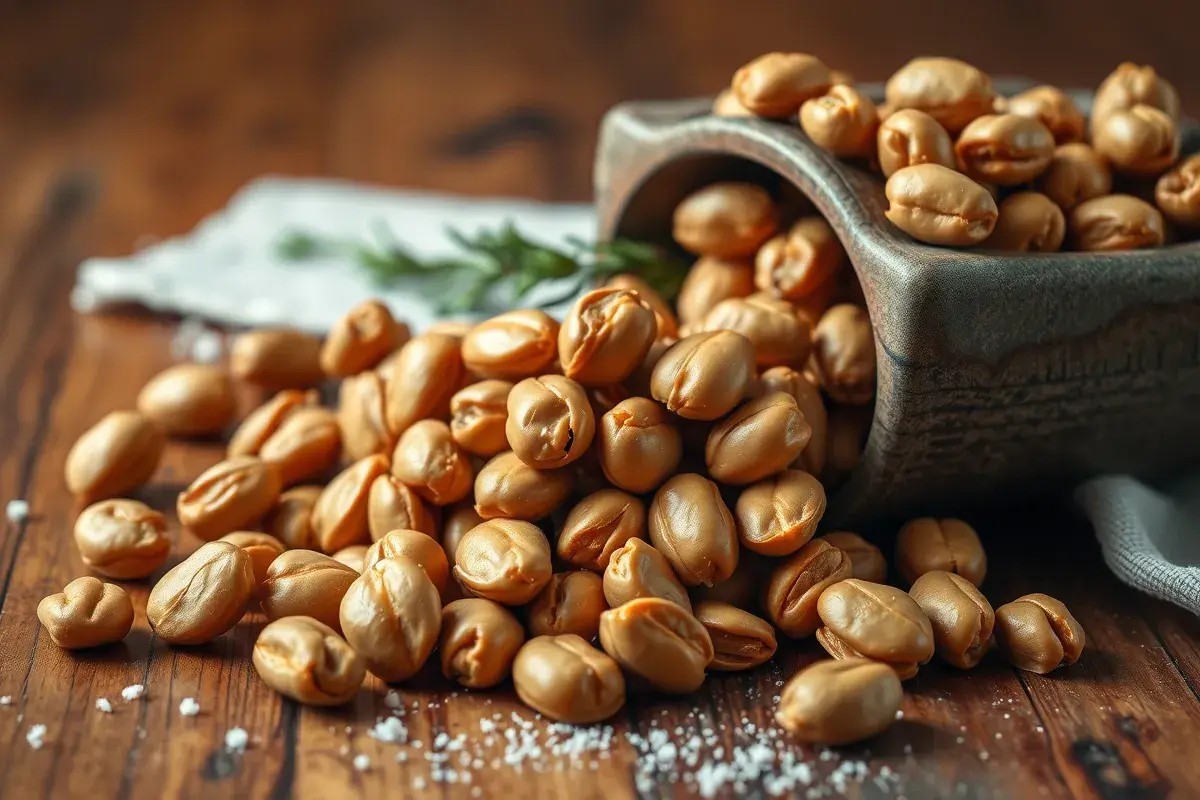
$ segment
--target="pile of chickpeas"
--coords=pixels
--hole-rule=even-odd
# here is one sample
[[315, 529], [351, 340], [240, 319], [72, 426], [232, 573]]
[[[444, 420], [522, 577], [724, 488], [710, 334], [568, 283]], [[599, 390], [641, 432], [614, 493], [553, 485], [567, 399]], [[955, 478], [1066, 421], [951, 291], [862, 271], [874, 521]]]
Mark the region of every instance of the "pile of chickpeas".
[[887, 81], [884, 105], [879, 106], [813, 55], [771, 52], [742, 67], [713, 106], [716, 115], [795, 119], [814, 144], [839, 157], [861, 161], [886, 179], [887, 219], [915, 240], [936, 245], [1007, 251], [1108, 251], [1155, 247], [1174, 240], [1194, 238], [1200, 223], [1200, 153], [1180, 159], [1180, 105], [1175, 88], [1152, 68], [1123, 62], [1098, 86], [1089, 121], [1068, 95], [1054, 86], [1041, 85], [1007, 98], [997, 95], [986, 72], [953, 58], [916, 58], [902, 67]]

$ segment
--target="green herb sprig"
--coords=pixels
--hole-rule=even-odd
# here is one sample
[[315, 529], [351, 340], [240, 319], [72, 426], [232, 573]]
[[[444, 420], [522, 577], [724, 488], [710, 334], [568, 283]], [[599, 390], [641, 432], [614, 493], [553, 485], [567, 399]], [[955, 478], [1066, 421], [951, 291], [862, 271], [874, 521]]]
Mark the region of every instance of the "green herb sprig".
[[623, 239], [605, 243], [589, 243], [573, 237], [564, 250], [533, 241], [522, 235], [510, 222], [498, 230], [482, 230], [470, 237], [452, 228], [446, 234], [464, 253], [460, 256], [421, 260], [396, 239], [391, 229], [381, 223], [373, 226], [374, 241], [323, 238], [307, 232], [295, 230], [285, 232], [277, 242], [279, 255], [290, 261], [301, 262], [321, 257], [342, 257], [352, 259], [381, 289], [406, 284], [431, 298], [444, 298], [437, 303], [439, 313], [500, 310], [505, 293], [518, 303], [543, 281], [573, 278], [560, 295], [538, 303], [539, 308], [557, 305], [591, 285], [618, 274], [628, 273], [638, 275], [669, 301], [677, 294], [686, 270], [655, 245]]

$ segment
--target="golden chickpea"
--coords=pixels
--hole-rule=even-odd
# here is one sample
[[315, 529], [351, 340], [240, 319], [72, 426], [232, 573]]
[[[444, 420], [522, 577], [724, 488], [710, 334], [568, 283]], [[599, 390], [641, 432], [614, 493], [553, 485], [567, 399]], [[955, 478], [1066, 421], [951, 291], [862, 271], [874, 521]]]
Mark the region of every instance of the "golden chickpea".
[[1053, 157], [1055, 146], [1054, 137], [1048, 128], [1037, 119], [1015, 114], [988, 114], [975, 119], [961, 133], [955, 144], [956, 155], [964, 173], [973, 179], [1003, 186], [1017, 185], [1033, 180], [1046, 169]]
[[218, 541], [222, 541], [235, 545], [241, 549], [250, 557], [255, 583], [256, 594], [262, 585], [272, 562], [287, 549], [284, 544], [274, 537], [264, 533], [249, 531], [236, 531], [220, 537]]
[[448, 564], [451, 569], [456, 565], [456, 553], [458, 545], [465, 534], [470, 530], [485, 521], [475, 511], [473, 504], [468, 502], [448, 506], [441, 535], [441, 544], [446, 555]]
[[1010, 663], [1019, 668], [1039, 674], [1047, 674], [1060, 666], [1074, 664], [1081, 655], [1086, 643], [1085, 631], [1062, 602], [1045, 594], [1036, 593], [1026, 595], [997, 609], [995, 613], [995, 636], [999, 650]]
[[436, 647], [440, 630], [442, 607], [437, 590], [421, 568], [406, 557], [385, 558], [368, 569], [351, 584], [340, 604], [341, 628], [348, 643], [365, 662], [368, 670], [386, 682], [402, 682], [417, 673]]
[[643, 597], [601, 614], [599, 632], [601, 646], [626, 671], [642, 677], [655, 688], [663, 692], [685, 694], [697, 690], [703, 682], [706, 669], [714, 657], [713, 644], [703, 624], [679, 605], [659, 598]]
[[735, 515], [740, 543], [748, 549], [764, 555], [783, 556], [793, 553], [811, 539], [825, 511], [826, 497], [822, 485], [810, 474], [795, 470], [786, 470], [766, 480], [748, 487], [739, 496], [735, 506]]
[[653, 370], [651, 384], [653, 397], [677, 415], [687, 419], [714, 420], [731, 411], [743, 398], [753, 378], [755, 358], [753, 345], [747, 337], [732, 331], [718, 330], [689, 336], [671, 347], [662, 357]]
[[734, 520], [715, 483], [697, 474], [679, 474], [667, 481], [655, 495], [648, 512], [648, 526], [651, 543], [667, 558], [682, 583], [689, 586], [701, 584], [709, 585], [727, 579], [733, 572], [738, 560], [738, 538]]
[[1155, 199], [1159, 210], [1176, 224], [1188, 227], [1200, 226], [1200, 153], [1184, 159], [1181, 163], [1158, 180], [1155, 191]]
[[323, 553], [332, 553], [349, 545], [369, 542], [367, 517], [369, 490], [376, 478], [386, 473], [388, 466], [386, 458], [380, 455], [373, 455], [355, 462], [338, 475], [325, 487], [313, 508], [311, 522], [316, 542]]
[[312, 510], [323, 490], [321, 486], [299, 486], [283, 492], [276, 504], [267, 514], [263, 522], [264, 530], [281, 541], [290, 549], [316, 550], [318, 545], [311, 523]]
[[[703, 255], [693, 265], [684, 278], [677, 300], [677, 306], [681, 321], [691, 325], [699, 324], [707, 313], [718, 303], [726, 299], [745, 297], [755, 292], [755, 268], [747, 261], [726, 259]], [[768, 247], [766, 242], [760, 249]]]
[[768, 193], [757, 185], [746, 183], [715, 183], [700, 189], [687, 196], [675, 209], [673, 220], [673, 237], [682, 247], [698, 255], [730, 259], [751, 257], [762, 244], [775, 233], [777, 224], [775, 205]]
[[500, 604], [481, 598], [465, 598], [449, 603], [443, 608], [439, 647], [443, 676], [469, 688], [480, 689], [493, 687], [506, 679], [511, 672], [514, 659], [525, 641], [524, 629], [513, 613]]
[[1114, 111], [1094, 126], [1092, 141], [1095, 151], [1109, 162], [1116, 172], [1133, 176], [1157, 176], [1171, 167], [1179, 155], [1180, 139], [1176, 124], [1165, 112], [1147, 105], [1136, 105], [1129, 109]]
[[506, 437], [512, 450], [525, 464], [538, 469], [553, 469], [570, 464], [586, 452], [592, 441], [595, 430], [595, 419], [587, 395], [581, 386], [572, 379], [556, 375], [547, 375], [537, 378], [527, 378], [514, 386], [507, 401]]
[[233, 421], [237, 404], [229, 376], [219, 367], [205, 364], [177, 364], [159, 373], [144, 386], [137, 398], [137, 408], [144, 415], [158, 424], [169, 436], [202, 436], [218, 433]]
[[344, 704], [356, 695], [366, 675], [366, 664], [334, 629], [312, 618], [299, 616], [273, 621], [264, 628], [255, 643], [252, 658], [256, 670], [265, 683], [277, 692], [304, 704], [315, 706], [331, 706]]
[[799, 53], [772, 52], [758, 57], [737, 70], [732, 81], [732, 90], [740, 105], [759, 117], [782, 118], [794, 115], [805, 101], [821, 95], [831, 87], [832, 78], [829, 68], [815, 56]]
[[643, 397], [635, 397], [620, 402], [600, 419], [597, 451], [605, 477], [614, 485], [631, 492], [644, 493], [652, 491], [676, 470], [682, 456], [682, 441], [666, 410], [656, 403]]
[[876, 358], [875, 339], [870, 318], [865, 308], [852, 304], [840, 304], [832, 307], [822, 316], [814, 331], [812, 367], [819, 385], [835, 402], [852, 405], [866, 405], [874, 398], [876, 383]]
[[996, 202], [985, 188], [966, 176], [938, 164], [928, 163], [901, 168], [888, 178], [885, 190], [889, 205], [885, 215], [897, 227], [920, 242], [948, 246], [968, 246], [980, 243], [990, 235], [996, 223], [998, 212]]
[[589, 724], [599, 722], [612, 716], [624, 705], [626, 688], [621, 669], [614, 659], [593, 647], [577, 635], [569, 634], [560, 636], [540, 636], [526, 642], [517, 655], [512, 668], [514, 688], [522, 702], [550, 719], [571, 724]]
[[1048, 196], [1035, 192], [1016, 192], [1003, 200], [999, 205], [997, 222], [991, 234], [982, 246], [990, 249], [1020, 252], [1056, 252], [1061, 248], [1065, 234], [1065, 218], [1061, 209]]
[[557, 541], [556, 551], [559, 558], [574, 566], [599, 572], [605, 571], [614, 552], [633, 538], [645, 539], [646, 531], [646, 510], [642, 501], [630, 494], [614, 489], [606, 489], [587, 496], [571, 509], [564, 522]]
[[640, 277], [634, 274], [621, 274], [613, 277], [606, 284], [609, 288], [629, 290], [636, 292], [640, 298], [652, 309], [656, 320], [656, 340], [666, 337], [676, 337], [678, 333], [678, 322], [670, 305], [652, 286]]
[[838, 531], [822, 535], [822, 540], [844, 552], [851, 561], [851, 577], [875, 583], [883, 583], [887, 575], [887, 562], [881, 550], [854, 532]]
[[817, 606], [823, 626], [815, 632], [817, 640], [833, 658], [850, 658], [863, 657], [886, 663], [894, 669], [901, 680], [907, 680], [915, 675], [920, 665], [930, 661], [934, 652], [934, 641], [931, 623], [919, 606], [907, 593], [893, 587], [850, 578], [831, 585], [821, 593]]
[[566, 502], [575, 484], [571, 469], [543, 470], [530, 467], [510, 451], [495, 456], [480, 469], [474, 484], [475, 510], [482, 519], [504, 518], [528, 520], [537, 520], [546, 517]]
[[741, 105], [731, 87], [721, 91], [714, 100], [712, 111], [713, 115], [723, 117], [751, 117], [755, 116], [750, 110]]
[[448, 415], [450, 398], [464, 385], [465, 370], [461, 355], [461, 343], [459, 338], [444, 334], [426, 333], [413, 338], [402, 347], [386, 377], [388, 384], [386, 413], [389, 428], [397, 437], [419, 420], [430, 418], [444, 418]]
[[170, 553], [171, 543], [167, 535], [167, 522], [163, 515], [141, 502], [124, 499], [103, 500], [86, 508], [75, 521], [74, 538], [82, 560], [91, 570], [105, 576], [123, 580], [145, 578], [163, 565]]
[[1165, 231], [1162, 215], [1155, 207], [1131, 195], [1113, 194], [1093, 198], [1076, 205], [1069, 214], [1067, 225], [1071, 243], [1075, 249], [1085, 251], [1112, 251], [1159, 247], [1164, 243]]
[[574, 633], [589, 641], [598, 634], [600, 617], [608, 608], [600, 575], [586, 570], [574, 570], [554, 574], [544, 588], [529, 606], [527, 622], [531, 636], [556, 635]]
[[720, 671], [738, 671], [756, 668], [770, 660], [776, 651], [777, 644], [774, 630], [770, 624], [749, 612], [725, 603], [707, 601], [697, 604], [694, 613], [696, 619], [705, 627], [714, 648], [714, 656], [708, 668]]
[[874, 151], [876, 129], [879, 124], [878, 111], [870, 98], [848, 85], [836, 85], [829, 88], [822, 96], [805, 100], [800, 109], [800, 123], [803, 130], [816, 145], [836, 156], [844, 158], [865, 158], [871, 156]]
[[230, 370], [235, 378], [264, 388], [275, 390], [310, 388], [319, 384], [326, 378], [320, 362], [321, 339], [298, 330], [282, 328], [250, 330], [235, 336], [230, 347]]
[[195, 645], [211, 641], [234, 627], [243, 615], [245, 607], [256, 589], [251, 559], [242, 549], [226, 542], [215, 541], [204, 544], [186, 559], [167, 572], [151, 590], [146, 607], [147, 620], [157, 636], [168, 644]]
[[229, 458], [244, 455], [257, 455], [263, 445], [278, 429], [286, 417], [294, 410], [308, 404], [310, 400], [308, 393], [297, 390], [284, 390], [274, 395], [271, 399], [248, 414], [232, 435], [226, 453]]
[[467, 369], [482, 377], [518, 380], [545, 373], [557, 355], [558, 323], [542, 310], [524, 309], [504, 313], [476, 325], [464, 338], [462, 344], [462, 359]]
[[797, 466], [814, 475], [820, 475], [825, 465], [828, 435], [828, 415], [819, 389], [815, 383], [799, 371], [791, 367], [781, 366], [768, 369], [759, 376], [753, 396], [761, 396], [774, 391], [781, 391], [792, 395], [812, 432], [808, 443], [802, 451]]
[[902, 168], [922, 164], [935, 164], [951, 169], [957, 169], [953, 145], [949, 135], [938, 121], [923, 111], [909, 108], [897, 111], [889, 115], [881, 122], [877, 135], [877, 153], [881, 169], [886, 179]]
[[244, 456], [220, 462], [203, 473], [183, 492], [178, 496], [176, 508], [180, 522], [199, 538], [211, 541], [235, 530], [250, 528], [274, 506], [280, 495], [282, 487], [278, 470], [258, 457]]
[[344, 377], [357, 374], [373, 367], [408, 338], [407, 327], [395, 321], [387, 306], [378, 300], [369, 299], [353, 307], [331, 328], [320, 353], [320, 364], [326, 375], [333, 377]]
[[714, 426], [708, 436], [705, 449], [705, 460], [710, 476], [725, 484], [740, 485], [752, 483], [784, 470], [796, 459], [809, 441], [811, 430], [793, 397], [785, 392], [773, 392], [748, 401]]
[[940, 570], [959, 574], [976, 586], [982, 585], [987, 569], [987, 557], [977, 533], [969, 524], [957, 519], [918, 518], [909, 522], [900, 529], [896, 541], [896, 568], [910, 585], [926, 572]]
[[483, 523], [467, 532], [460, 542], [456, 552], [455, 576], [473, 593], [506, 605], [517, 606], [530, 602], [550, 580], [552, 574], [550, 546], [541, 530], [529, 522], [506, 519], [494, 519]]
[[438, 591], [440, 596], [444, 594], [449, 578], [450, 568], [446, 556], [439, 543], [431, 537], [418, 531], [401, 529], [391, 531], [371, 545], [367, 550], [363, 560], [363, 571], [368, 570], [381, 560], [401, 556], [405, 557], [420, 566]]
[[1085, 132], [1085, 117], [1070, 97], [1056, 87], [1041, 85], [1027, 90], [1007, 99], [1006, 112], [1037, 119], [1049, 129], [1058, 145], [1083, 141]]
[[762, 291], [789, 301], [799, 301], [811, 296], [821, 287], [831, 280], [843, 269], [847, 259], [845, 251], [831, 226], [820, 216], [802, 217], [791, 227], [786, 235], [773, 238], [761, 247], [755, 260], [755, 285]]
[[342, 599], [351, 585], [359, 576], [359, 570], [338, 560], [311, 550], [290, 550], [279, 555], [268, 568], [259, 593], [262, 609], [269, 621], [296, 616], [310, 617], [340, 632], [341, 626], [339, 611]]
[[474, 476], [470, 458], [454, 441], [449, 426], [440, 420], [422, 420], [407, 428], [398, 440], [392, 459], [391, 472], [398, 480], [415, 490], [422, 498], [436, 506], [442, 506], [462, 499], [470, 493]]
[[1119, 65], [1098, 87], [1094, 97], [1091, 118], [1093, 130], [1113, 112], [1128, 110], [1137, 105], [1147, 105], [1163, 111], [1173, 122], [1178, 122], [1180, 115], [1180, 105], [1178, 95], [1173, 85], [1149, 66], [1140, 66], [1127, 62]]
[[605, 386], [622, 382], [639, 366], [656, 337], [657, 322], [652, 308], [637, 292], [618, 288], [600, 288], [587, 293], [577, 301], [565, 319], [558, 335], [558, 352], [565, 376], [586, 386]]
[[747, 297], [725, 300], [715, 306], [704, 318], [702, 329], [706, 331], [728, 330], [740, 333], [750, 340], [754, 348], [756, 363], [763, 368], [786, 364], [802, 364], [809, 355], [812, 337], [812, 323], [808, 316], [788, 302], [762, 294]]
[[924, 573], [912, 586], [909, 594], [930, 620], [938, 656], [959, 669], [969, 669], [977, 665], [986, 653], [990, 645], [996, 616], [990, 604], [974, 585], [959, 575], [939, 570]]
[[895, 722], [903, 697], [901, 683], [893, 670], [886, 665], [865, 659], [819, 660], [794, 675], [782, 692], [775, 717], [777, 722], [799, 741], [834, 745], [850, 744], [880, 734]]
[[953, 58], [922, 57], [913, 59], [891, 76], [886, 85], [886, 101], [893, 113], [909, 108], [924, 111], [941, 124], [951, 136], [955, 136], [976, 118], [992, 112], [995, 94], [988, 74], [969, 64]]
[[109, 498], [131, 491], [147, 482], [157, 467], [166, 443], [166, 435], [159, 425], [139, 412], [117, 411], [108, 414], [82, 435], [73, 445], [67, 456], [64, 470], [67, 487], [80, 501], [87, 502]]
[[609, 563], [603, 574], [603, 589], [607, 604], [613, 609], [640, 597], [656, 597], [676, 603], [691, 612], [692, 605], [687, 591], [680, 582], [667, 558], [659, 551], [643, 539], [631, 538], [612, 553]]
[[1035, 184], [1036, 189], [1046, 195], [1066, 213], [1085, 200], [1109, 194], [1112, 190], [1112, 175], [1107, 162], [1087, 144], [1071, 143], [1057, 147], [1050, 165], [1038, 178]]
[[432, 515], [415, 491], [389, 473], [375, 478], [370, 487], [367, 502], [367, 523], [371, 541], [378, 541], [391, 530], [410, 529], [432, 536], [437, 535], [437, 527]]
[[461, 448], [474, 455], [490, 457], [509, 448], [505, 428], [508, 416], [506, 403], [514, 384], [499, 380], [486, 380], [465, 387], [453, 395], [450, 402], [451, 415], [450, 428], [455, 441]]
[[851, 563], [846, 554], [821, 539], [814, 539], [774, 566], [765, 588], [763, 606], [773, 624], [784, 634], [794, 638], [810, 637], [821, 624], [816, 605], [822, 592], [830, 586], [849, 577], [851, 573]]
[[319, 476], [336, 466], [342, 448], [341, 434], [336, 415], [329, 409], [305, 406], [295, 409], [285, 417], [279, 427], [264, 443], [259, 451], [259, 457], [276, 468], [280, 474], [283, 485], [288, 486]]
[[343, 450], [347, 460], [358, 460], [374, 454], [389, 454], [395, 446], [396, 438], [388, 428], [386, 418], [386, 386], [380, 375], [372, 371], [367, 371], [345, 378], [340, 385], [337, 416]]
[[120, 641], [130, 632], [134, 619], [134, 609], [128, 594], [119, 586], [104, 583], [93, 577], [80, 577], [67, 584], [63, 591], [43, 598], [37, 606], [38, 619], [56, 645], [65, 649], [88, 648]]

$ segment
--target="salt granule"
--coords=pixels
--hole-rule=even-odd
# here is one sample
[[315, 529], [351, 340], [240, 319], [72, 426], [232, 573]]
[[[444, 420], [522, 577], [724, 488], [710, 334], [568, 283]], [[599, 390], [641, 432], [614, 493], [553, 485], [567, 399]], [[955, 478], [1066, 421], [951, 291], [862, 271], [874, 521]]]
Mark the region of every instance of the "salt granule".
[[47, 729], [45, 725], [41, 724], [35, 724], [30, 727], [26, 735], [26, 739], [31, 748], [36, 750], [41, 749], [44, 743], [44, 739]]
[[136, 684], [125, 687], [121, 692], [122, 698], [127, 701], [133, 701], [143, 696], [145, 689], [143, 685], [140, 684]]
[[95, 708], [100, 711], [106, 713], [113, 713], [113, 708], [109, 700], [106, 698], [100, 697], [95, 702]]
[[179, 709], [179, 713], [186, 717], [195, 716], [200, 712], [200, 707], [197, 701], [191, 697], [186, 697], [180, 702]]
[[248, 743], [249, 739], [247, 732], [243, 729], [239, 727], [234, 727], [226, 732], [224, 739], [224, 744], [226, 749], [231, 751], [244, 752]]
[[21, 500], [10, 500], [6, 505], [6, 517], [15, 524], [19, 524], [28, 519], [30, 508], [28, 502]]
[[355, 756], [353, 760], [354, 769], [360, 772], [364, 772], [370, 769], [371, 765], [371, 760], [367, 755], [360, 753]]

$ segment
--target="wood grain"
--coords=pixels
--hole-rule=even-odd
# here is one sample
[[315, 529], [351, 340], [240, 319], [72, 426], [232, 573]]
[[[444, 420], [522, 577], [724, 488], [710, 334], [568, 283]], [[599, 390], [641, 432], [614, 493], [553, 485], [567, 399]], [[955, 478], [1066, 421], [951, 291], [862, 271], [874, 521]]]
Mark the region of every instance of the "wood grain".
[[[504, 687], [488, 694], [457, 691], [428, 667], [411, 686], [397, 687], [409, 744], [378, 742], [369, 730], [391, 712], [385, 688], [372, 680], [348, 708], [314, 711], [281, 699], [258, 680], [246, 656], [262, 620], [250, 614], [234, 631], [204, 648], [169, 648], [150, 636], [143, 613], [149, 582], [126, 582], [138, 610], [135, 631], [123, 644], [84, 654], [63, 653], [42, 635], [33, 613], [39, 599], [85, 571], [69, 537], [76, 510], [61, 481], [63, 460], [74, 439], [107, 410], [129, 406], [143, 381], [168, 363], [173, 323], [139, 316], [74, 316], [68, 305], [74, 265], [85, 255], [128, 253], [140, 237], [184, 232], [251, 178], [266, 172], [322, 175], [467, 192], [588, 199], [596, 123], [605, 109], [621, 99], [709, 94], [751, 55], [775, 47], [812, 49], [864, 79], [880, 79], [913, 53], [955, 50], [991, 70], [1036, 74], [1053, 82], [1092, 84], [1122, 58], [1152, 61], [1177, 81], [1186, 107], [1200, 106], [1200, 84], [1191, 78], [1191, 34], [1200, 18], [1191, 6], [1129, 18], [1120, 3], [897, 6], [867, 15], [849, 6], [750, 2], [727, 7], [668, 0], [640, 3], [327, 2], [74, 2], [0, 3], [0, 501], [27, 499], [34, 513], [25, 523], [0, 522], [0, 693], [0, 794], [13, 797], [472, 796], [670, 797], [694, 794], [693, 765], [669, 759], [650, 768], [629, 736], [702, 737], [701, 759], [744, 745], [743, 721], [768, 728], [780, 681], [821, 654], [811, 641], [786, 646], [775, 663], [748, 675], [714, 676], [696, 696], [678, 699], [638, 696], [613, 723], [608, 753], [505, 765], [505, 742], [480, 728], [521, 714], [544, 744], [549, 733]], [[966, 674], [932, 663], [907, 685], [903, 720], [875, 742], [834, 752], [785, 747], [813, 769], [812, 784], [827, 787], [839, 765], [863, 758], [870, 775], [894, 771], [884, 787], [850, 781], [848, 794], [985, 797], [1143, 797], [1200, 794], [1200, 773], [1186, 746], [1200, 732], [1200, 624], [1190, 615], [1121, 587], [1104, 569], [1088, 530], [1062, 509], [1038, 507], [979, 518], [993, 558], [986, 591], [997, 604], [1034, 589], [1060, 595], [1086, 627], [1090, 644], [1079, 665], [1044, 678], [1018, 673], [995, 658]], [[179, 489], [220, 454], [220, 443], [174, 443], [143, 500], [169, 510]], [[431, 782], [428, 748], [442, 734], [471, 741], [471, 784]], [[225, 750], [222, 736], [235, 725], [247, 729], [252, 743], [243, 755]], [[172, 521], [173, 564], [199, 544]], [[43, 748], [35, 750], [24, 739], [34, 723], [48, 726]], [[722, 796], [763, 794], [761, 779]], [[198, 717], [178, 713], [185, 696], [199, 701]], [[126, 702], [121, 689], [145, 684], [145, 697]], [[355, 754], [370, 757], [369, 771], [354, 769]], [[94, 708], [98, 698], [110, 700], [111, 715]], [[1086, 11], [1087, 47], [1077, 43]]]

